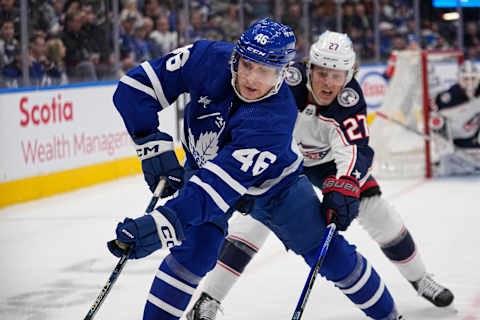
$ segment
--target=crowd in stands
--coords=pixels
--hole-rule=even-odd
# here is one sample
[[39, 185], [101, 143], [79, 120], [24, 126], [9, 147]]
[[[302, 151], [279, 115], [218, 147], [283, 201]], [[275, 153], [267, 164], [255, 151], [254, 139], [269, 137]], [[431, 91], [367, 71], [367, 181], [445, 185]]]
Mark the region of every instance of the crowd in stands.
[[[183, 0], [119, 0], [120, 39], [120, 66], [116, 67], [113, 51], [114, 36], [112, 1], [106, 0], [28, 0], [28, 32], [29, 36], [28, 55], [30, 86], [44, 86], [89, 81], [116, 80], [122, 73], [146, 60], [161, 56], [178, 47], [199, 39], [234, 41], [244, 28], [241, 24], [238, 0], [190, 0], [188, 25], [184, 19]], [[412, 1], [404, 0], [392, 1], [380, 0], [380, 54], [382, 61], [386, 61], [392, 50], [406, 49], [413, 41], [425, 49], [450, 49], [458, 47], [454, 23], [424, 18], [421, 22], [421, 40], [416, 37]], [[22, 53], [20, 49], [20, 0], [0, 0], [0, 88], [12, 88], [24, 86], [22, 74]], [[373, 0], [349, 0], [342, 3], [342, 31], [348, 33], [352, 39], [361, 63], [373, 62], [375, 56]], [[297, 36], [298, 60], [306, 53], [307, 43], [302, 16], [303, 2], [296, 0], [243, 0], [243, 19], [245, 26], [263, 16], [278, 16], [282, 22], [292, 27]], [[336, 0], [312, 0], [309, 7], [310, 36], [314, 37], [327, 29], [336, 30]], [[465, 22], [465, 54], [472, 59], [480, 59], [480, 35], [478, 19]]]

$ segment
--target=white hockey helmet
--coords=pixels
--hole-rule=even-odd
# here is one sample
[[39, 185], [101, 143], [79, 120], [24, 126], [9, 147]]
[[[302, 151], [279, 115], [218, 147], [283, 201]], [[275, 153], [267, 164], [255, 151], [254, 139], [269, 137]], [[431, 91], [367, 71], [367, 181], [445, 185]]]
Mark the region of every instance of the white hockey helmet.
[[466, 92], [469, 98], [473, 98], [476, 90], [479, 83], [480, 77], [479, 71], [473, 62], [469, 60], [465, 60], [461, 65], [458, 72], [458, 78], [459, 84]]
[[310, 74], [312, 64], [318, 66], [330, 69], [343, 70], [347, 72], [346, 78], [344, 86], [353, 79], [356, 57], [351, 39], [345, 34], [329, 31], [327, 30], [321, 34], [316, 42], [312, 44], [310, 49], [309, 60], [307, 64], [307, 88], [312, 92]]

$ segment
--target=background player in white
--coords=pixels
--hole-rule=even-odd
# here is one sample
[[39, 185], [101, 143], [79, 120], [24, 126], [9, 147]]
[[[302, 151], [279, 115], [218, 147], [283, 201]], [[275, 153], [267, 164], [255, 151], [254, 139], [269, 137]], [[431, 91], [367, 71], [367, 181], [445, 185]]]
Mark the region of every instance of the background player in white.
[[[325, 221], [319, 213], [321, 204], [311, 184], [305, 176], [300, 175], [303, 159], [293, 139], [293, 133], [297, 111], [292, 93], [283, 81], [287, 65], [295, 55], [295, 36], [290, 28], [267, 18], [257, 21], [242, 34], [235, 46], [230, 43], [201, 40], [191, 45], [175, 50], [164, 57], [145, 62], [122, 77], [114, 95], [114, 103], [136, 145], [147, 182], [152, 190], [162, 175], [179, 184], [178, 170], [179, 166], [173, 154], [171, 138], [158, 130], [157, 112], [173, 103], [180, 93], [189, 92], [191, 99], [185, 108], [183, 146], [186, 153], [184, 184], [176, 195], [150, 213], [135, 219], [127, 218], [116, 227], [117, 241], [130, 244], [128, 258], [137, 259], [142, 258], [161, 248], [170, 248], [170, 253], [162, 262], [153, 281], [142, 318], [150, 320], [176, 320], [181, 317], [202, 277], [215, 266], [219, 250], [227, 231], [227, 222], [240, 198], [254, 200], [250, 215], [268, 226], [289, 249], [302, 256], [309, 265], [313, 266], [326, 229]], [[398, 319], [398, 314], [389, 291], [371, 264], [338, 233], [332, 239], [320, 273], [335, 284], [348, 298], [370, 318], [389, 320]], [[335, 201], [327, 203], [326, 209], [340, 210], [337, 206], [346, 202], [353, 208], [358, 207], [360, 190], [358, 182], [331, 178], [332, 183], [338, 182], [329, 194]], [[124, 252], [115, 241], [110, 241], [107, 246], [114, 255], [121, 256]]]
[[446, 90], [441, 92], [436, 96], [430, 121], [433, 132], [439, 135], [444, 139], [433, 140], [438, 143], [437, 150], [441, 155], [438, 166], [439, 174], [449, 175], [450, 174], [463, 174], [480, 173], [480, 74], [477, 66], [471, 60], [465, 60], [461, 65], [458, 72], [458, 82]]
[[[324, 195], [324, 205], [329, 203], [329, 189], [324, 182], [330, 175], [354, 177], [360, 181], [361, 189], [358, 221], [379, 245], [386, 256], [396, 265], [403, 276], [411, 283], [418, 293], [437, 306], [446, 306], [452, 303], [453, 295], [449, 290], [435, 282], [427, 272], [421, 257], [410, 234], [396, 210], [383, 198], [378, 184], [370, 174], [373, 152], [368, 145], [368, 129], [366, 123], [366, 106], [360, 86], [354, 78], [355, 68], [355, 54], [350, 40], [346, 34], [326, 31], [311, 47], [309, 59], [306, 63], [298, 63], [289, 68], [286, 80], [295, 96], [299, 112], [294, 135], [304, 156], [304, 172], [313, 184], [321, 188]], [[186, 318], [190, 320], [213, 320], [220, 304], [239, 277], [250, 260], [261, 247], [270, 232], [264, 226], [247, 216], [236, 215], [230, 223], [230, 229], [215, 268], [208, 275], [203, 286], [204, 291]], [[332, 215], [337, 215], [339, 230], [345, 230], [358, 213], [347, 210], [332, 212], [324, 207], [322, 209], [328, 218]]]

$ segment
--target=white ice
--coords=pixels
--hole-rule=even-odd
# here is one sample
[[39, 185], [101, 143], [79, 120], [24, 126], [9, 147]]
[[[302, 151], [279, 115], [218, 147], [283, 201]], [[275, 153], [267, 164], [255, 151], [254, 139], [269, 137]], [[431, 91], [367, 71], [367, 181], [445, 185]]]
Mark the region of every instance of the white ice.
[[[142, 214], [149, 200], [149, 195], [141, 176], [134, 176], [64, 194], [4, 208], [0, 212], [0, 320], [56, 320], [83, 319], [118, 260], [107, 251], [105, 243], [114, 237], [115, 224], [126, 216], [134, 217]], [[373, 264], [385, 280], [400, 310], [407, 319], [456, 319], [469, 320], [480, 319], [480, 230], [480, 177], [422, 180], [381, 181], [384, 194], [398, 209], [415, 239], [429, 271], [436, 279], [454, 292], [456, 312], [436, 308], [418, 296], [409, 284], [383, 255], [377, 246], [358, 225], [354, 224], [345, 235]], [[277, 239], [271, 236], [263, 249], [246, 269], [243, 277], [224, 302], [224, 314], [217, 319], [290, 319], [309, 271], [301, 258], [285, 250]], [[141, 319], [145, 300], [155, 271], [166, 252], [159, 252], [143, 260], [129, 261], [95, 318], [101, 320]], [[340, 292], [318, 276], [302, 319], [307, 320], [341, 320], [366, 318]]]

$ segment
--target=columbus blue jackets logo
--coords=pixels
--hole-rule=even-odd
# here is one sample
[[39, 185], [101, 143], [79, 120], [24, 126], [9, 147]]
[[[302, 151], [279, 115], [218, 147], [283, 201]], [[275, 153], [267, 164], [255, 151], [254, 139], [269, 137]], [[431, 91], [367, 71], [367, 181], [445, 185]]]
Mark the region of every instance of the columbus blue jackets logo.
[[300, 83], [302, 79], [302, 75], [299, 69], [295, 67], [291, 66], [287, 68], [285, 82], [290, 86], [296, 86]]
[[316, 109], [314, 105], [309, 104], [304, 110], [303, 113], [307, 116], [313, 116], [315, 113]]
[[451, 102], [452, 98], [450, 93], [448, 92], [441, 94], [440, 99], [440, 100], [442, 103], [447, 104]]
[[341, 90], [337, 97], [338, 102], [341, 106], [346, 107], [352, 107], [356, 105], [359, 101], [360, 98], [358, 93], [353, 89], [348, 87]]

